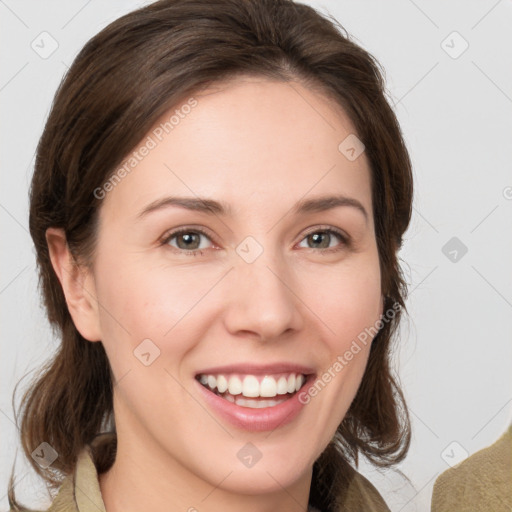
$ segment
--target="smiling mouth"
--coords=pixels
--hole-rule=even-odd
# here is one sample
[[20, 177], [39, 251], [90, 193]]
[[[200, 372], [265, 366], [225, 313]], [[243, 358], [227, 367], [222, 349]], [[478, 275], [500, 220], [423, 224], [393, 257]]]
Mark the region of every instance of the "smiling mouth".
[[230, 375], [222, 374], [215, 375], [209, 374], [200, 374], [195, 377], [200, 384], [211, 392], [227, 401], [239, 406], [256, 409], [274, 407], [292, 398], [305, 384], [311, 375], [289, 372], [273, 375], [248, 375], [234, 374]]

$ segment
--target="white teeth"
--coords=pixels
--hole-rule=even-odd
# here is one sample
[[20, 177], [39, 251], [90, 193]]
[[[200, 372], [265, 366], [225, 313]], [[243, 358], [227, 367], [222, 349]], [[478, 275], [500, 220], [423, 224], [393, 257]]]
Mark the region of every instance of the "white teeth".
[[238, 396], [234, 398], [234, 403], [239, 406], [253, 408], [258, 408], [273, 407], [287, 400], [286, 398], [282, 398], [275, 400], [262, 400], [256, 401], [242, 398]]
[[213, 389], [217, 387], [217, 380], [215, 376], [211, 375], [208, 376], [208, 381], [207, 383], [209, 387]]
[[277, 392], [277, 385], [275, 379], [269, 376], [265, 376], [262, 381], [260, 385], [259, 395], [263, 397], [272, 397], [276, 396]]
[[232, 403], [235, 403], [235, 397], [229, 394], [226, 394], [224, 398], [228, 401]]
[[286, 378], [287, 377], [281, 376], [283, 377], [280, 377], [277, 383], [277, 394], [281, 395], [289, 393], [288, 392], [288, 382]]
[[288, 377], [288, 382], [287, 380], [288, 386], [288, 393], [294, 393], [295, 391], [296, 383], [295, 376], [296, 375], [292, 374]]
[[[199, 375], [199, 380], [203, 385], [207, 386], [212, 390], [217, 389], [218, 394], [224, 394], [226, 391], [234, 397], [238, 395], [249, 398], [256, 398], [258, 397], [271, 398], [281, 395], [292, 394], [299, 390], [303, 385], [305, 381], [305, 376], [301, 374], [296, 374], [292, 373], [287, 376], [282, 375], [276, 379], [275, 377], [268, 375], [259, 378], [254, 375], [247, 375], [243, 377], [236, 376], [203, 374]], [[258, 401], [262, 403], [274, 401]]]
[[237, 377], [231, 377], [228, 382], [229, 382], [228, 387], [229, 393], [232, 395], [237, 395], [242, 393], [242, 384], [241, 380]]
[[304, 378], [303, 375], [298, 375], [296, 379], [295, 391], [298, 391], [302, 386], [304, 382]]
[[243, 381], [242, 394], [246, 397], [256, 397], [260, 396], [259, 389], [259, 383], [256, 377], [250, 375], [245, 377]]
[[223, 375], [219, 375], [217, 378], [217, 388], [220, 393], [224, 393], [228, 388], [228, 383], [227, 379]]

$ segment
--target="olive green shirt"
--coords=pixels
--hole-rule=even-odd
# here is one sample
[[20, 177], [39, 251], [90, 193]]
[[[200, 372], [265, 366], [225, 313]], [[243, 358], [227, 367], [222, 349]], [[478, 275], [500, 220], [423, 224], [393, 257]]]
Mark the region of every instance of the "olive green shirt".
[[[87, 445], [79, 455], [74, 473], [66, 477], [59, 489], [57, 494], [47, 512], [106, 512], [101, 493], [96, 465], [89, 445]], [[340, 512], [390, 512], [382, 497], [370, 482], [355, 470], [344, 505]], [[113, 434], [99, 434], [90, 445], [93, 446], [105, 440], [105, 436], [109, 436]], [[309, 509], [313, 512], [316, 509]]]
[[492, 445], [479, 451], [460, 463], [442, 473], [435, 482], [432, 497], [431, 512], [475, 512], [479, 511], [500, 512], [512, 512], [512, 423], [506, 432]]

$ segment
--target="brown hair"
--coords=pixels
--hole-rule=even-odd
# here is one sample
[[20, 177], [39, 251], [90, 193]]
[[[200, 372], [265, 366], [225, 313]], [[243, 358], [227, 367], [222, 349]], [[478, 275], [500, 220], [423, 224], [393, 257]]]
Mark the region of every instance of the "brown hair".
[[[308, 6], [288, 0], [161, 0], [119, 18], [93, 37], [77, 56], [58, 89], [38, 147], [30, 194], [30, 232], [36, 247], [40, 286], [50, 323], [62, 341], [56, 353], [36, 377], [20, 401], [20, 434], [23, 451], [35, 470], [54, 490], [74, 468], [79, 452], [96, 435], [113, 424], [113, 386], [109, 363], [102, 344], [87, 342], [76, 329], [68, 311], [63, 291], [50, 260], [45, 234], [48, 227], [62, 227], [76, 261], [88, 265], [93, 259], [100, 201], [92, 192], [102, 185], [163, 114], [188, 95], [211, 84], [240, 75], [255, 75], [282, 81], [297, 80], [335, 100], [346, 111], [364, 145], [371, 169], [373, 210], [386, 312], [398, 304], [393, 318], [384, 323], [374, 339], [360, 388], [332, 441], [314, 464], [310, 503], [325, 511], [335, 509], [346, 487], [348, 463], [357, 464], [361, 453], [377, 466], [388, 467], [404, 459], [410, 444], [410, 425], [405, 400], [390, 366], [391, 342], [398, 327], [407, 291], [397, 257], [411, 214], [413, 190], [411, 164], [396, 117], [388, 103], [381, 68], [370, 54], [356, 44], [338, 23]], [[41, 468], [30, 455], [42, 441], [49, 443], [59, 455], [48, 469]], [[116, 455], [113, 448], [98, 463], [100, 473], [108, 469]], [[17, 510], [12, 473], [8, 493], [10, 506]]]

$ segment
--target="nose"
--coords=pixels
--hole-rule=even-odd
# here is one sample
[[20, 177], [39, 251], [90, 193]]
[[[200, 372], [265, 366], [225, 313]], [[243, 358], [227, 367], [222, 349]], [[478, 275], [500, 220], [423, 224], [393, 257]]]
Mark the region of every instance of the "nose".
[[231, 274], [225, 312], [225, 324], [228, 331], [235, 336], [251, 337], [260, 341], [271, 341], [290, 334], [301, 329], [303, 325], [303, 318], [301, 310], [303, 306], [300, 296], [299, 286], [294, 280], [290, 271], [284, 262], [278, 263], [276, 259], [266, 258], [264, 252], [254, 263], [247, 263], [241, 259], [235, 263], [235, 267]]

